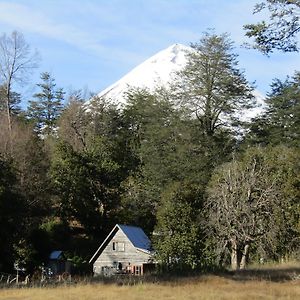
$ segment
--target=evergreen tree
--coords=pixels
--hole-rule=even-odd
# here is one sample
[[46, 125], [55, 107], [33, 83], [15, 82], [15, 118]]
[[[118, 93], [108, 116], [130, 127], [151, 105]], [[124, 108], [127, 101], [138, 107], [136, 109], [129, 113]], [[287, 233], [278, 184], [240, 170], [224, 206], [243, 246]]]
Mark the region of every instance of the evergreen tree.
[[271, 86], [272, 90], [271, 91], [266, 99], [267, 108], [265, 113], [261, 116], [254, 119], [250, 125], [250, 131], [247, 137], [248, 141], [252, 143], [267, 144], [275, 145], [282, 144], [289, 146], [300, 146], [300, 140], [299, 134], [300, 130], [300, 73], [296, 72], [292, 78], [287, 77], [286, 81], [282, 81], [276, 78]]
[[237, 67], [237, 55], [233, 53], [233, 45], [227, 34], [218, 35], [209, 33], [205, 33], [199, 43], [192, 44], [194, 51], [187, 54], [188, 61], [186, 67], [178, 74], [178, 78], [174, 85], [175, 93], [175, 97], [177, 97], [179, 104], [187, 108], [193, 116], [199, 120], [202, 130], [209, 136], [213, 136], [219, 128], [223, 128], [229, 125], [233, 125], [237, 122], [236, 113], [253, 105], [252, 89], [246, 80], [245, 76]]
[[[11, 113], [11, 115], [17, 115], [19, 114], [21, 110], [20, 106], [21, 100], [21, 96], [19, 93], [12, 91], [11, 90], [10, 96], [9, 109]], [[6, 112], [7, 108], [6, 97], [5, 87], [4, 86], [0, 86], [0, 111], [5, 112]]]
[[147, 232], [151, 232], [156, 222], [156, 214], [161, 201], [162, 193], [174, 183], [187, 181], [197, 186], [202, 192], [203, 197], [206, 184], [209, 180], [214, 167], [223, 162], [231, 151], [234, 143], [230, 135], [226, 131], [220, 131], [212, 137], [208, 137], [200, 126], [198, 121], [186, 114], [184, 110], [175, 107], [170, 100], [170, 95], [161, 90], [151, 94], [146, 90], [133, 90], [128, 95], [129, 104], [125, 107], [124, 112], [129, 124], [130, 135], [128, 141], [133, 149], [134, 156], [137, 160], [138, 166], [122, 184], [123, 191], [122, 198], [122, 217], [126, 222], [138, 225], [142, 224]]
[[57, 120], [62, 110], [63, 105], [62, 102], [64, 98], [64, 92], [62, 88], [56, 88], [55, 79], [47, 72], [43, 72], [41, 76], [42, 83], [36, 85], [42, 90], [33, 96], [36, 100], [29, 101], [29, 105], [27, 115], [29, 118], [33, 120], [36, 125], [36, 130], [40, 133], [46, 134], [50, 134], [54, 132], [56, 125]]
[[175, 179], [184, 178], [180, 161], [184, 145], [185, 134], [183, 130], [176, 128], [175, 124], [181, 121], [175, 117], [179, 117], [171, 103], [161, 95], [157, 94], [153, 94], [146, 90], [133, 90], [128, 93], [128, 104], [124, 110], [124, 114], [130, 133], [128, 140], [130, 146], [137, 163], [137, 167], [123, 183], [122, 187], [124, 191], [122, 195], [122, 217], [124, 221], [138, 225], [143, 224], [143, 228], [148, 232], [152, 231], [155, 223], [157, 207], [160, 201], [160, 195], [163, 189]]
[[243, 29], [247, 30], [246, 35], [254, 38], [254, 43], [253, 47], [259, 50], [265, 54], [269, 54], [275, 49], [285, 52], [298, 51], [297, 36], [300, 31], [299, 15], [300, 9], [300, 1], [296, 0], [265, 0], [255, 5], [254, 13], [258, 13], [263, 11], [268, 10], [270, 16], [268, 21], [262, 21], [256, 24], [246, 24]]

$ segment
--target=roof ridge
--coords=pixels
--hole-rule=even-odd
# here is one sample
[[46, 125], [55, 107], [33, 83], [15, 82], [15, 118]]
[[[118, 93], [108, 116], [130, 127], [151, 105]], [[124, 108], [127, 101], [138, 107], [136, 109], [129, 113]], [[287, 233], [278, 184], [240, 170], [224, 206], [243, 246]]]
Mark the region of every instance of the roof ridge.
[[99, 255], [103, 250], [105, 246], [111, 239], [113, 234], [116, 233], [116, 229], [122, 231], [124, 235], [125, 235], [132, 245], [132, 246], [138, 250], [149, 252], [151, 247], [151, 242], [150, 240], [141, 227], [129, 225], [116, 224], [96, 251], [95, 253], [90, 260], [89, 263], [92, 263]]

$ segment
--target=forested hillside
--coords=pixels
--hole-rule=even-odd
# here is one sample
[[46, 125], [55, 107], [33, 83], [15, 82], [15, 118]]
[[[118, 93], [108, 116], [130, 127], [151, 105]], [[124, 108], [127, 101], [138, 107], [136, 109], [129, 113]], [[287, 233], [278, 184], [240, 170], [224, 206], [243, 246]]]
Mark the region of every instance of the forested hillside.
[[[296, 71], [284, 80], [274, 79], [266, 99], [266, 110], [248, 123], [237, 117], [247, 114], [247, 109], [255, 107], [253, 88], [238, 65], [238, 59], [233, 50], [233, 44], [227, 34], [220, 35], [210, 32], [203, 35], [197, 43], [191, 44], [195, 51], [187, 54], [188, 63], [184, 69], [176, 74], [170, 88], [160, 87], [154, 92], [144, 89], [131, 89], [124, 95], [126, 104], [122, 109], [109, 99], [94, 96], [87, 106], [82, 91], [77, 91], [67, 94], [49, 71], [41, 73], [36, 92], [30, 99], [23, 99], [14, 87], [20, 82], [24, 84], [38, 61], [20, 32], [0, 36], [0, 272], [10, 272], [16, 260], [31, 273], [46, 261], [52, 250], [64, 250], [79, 272], [86, 272], [86, 262], [116, 223], [141, 226], [153, 241], [158, 261], [170, 270], [206, 270], [231, 265], [233, 269], [244, 268], [250, 262], [300, 258], [300, 137], [300, 73]], [[27, 100], [28, 107], [21, 106]]]

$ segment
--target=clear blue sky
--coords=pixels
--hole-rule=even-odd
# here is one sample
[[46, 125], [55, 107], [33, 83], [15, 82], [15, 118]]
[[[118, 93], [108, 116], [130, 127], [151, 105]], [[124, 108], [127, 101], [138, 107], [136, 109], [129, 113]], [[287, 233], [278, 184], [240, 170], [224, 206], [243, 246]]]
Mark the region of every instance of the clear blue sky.
[[249, 81], [256, 81], [257, 89], [263, 93], [266, 93], [273, 78], [282, 78], [300, 68], [299, 54], [285, 54], [277, 53], [268, 58], [254, 50], [248, 50], [241, 48], [241, 44], [247, 40], [242, 29], [243, 24], [256, 21], [261, 18], [252, 15], [253, 6], [260, 0], [5, 0], [0, 0], [0, 34], [9, 33], [14, 30], [21, 31], [32, 48], [37, 48], [42, 58], [38, 69], [32, 77], [31, 85], [26, 87], [23, 92], [29, 98], [34, 88], [34, 84], [38, 82], [40, 72], [47, 71], [52, 73], [58, 85], [68, 91], [72, 89], [87, 88], [91, 91], [98, 92], [113, 83], [137, 65], [155, 53], [175, 43], [180, 43], [188, 45], [199, 40], [203, 32], [208, 28], [214, 28], [217, 33], [229, 32], [236, 47], [235, 52], [239, 54], [239, 67], [244, 70]]

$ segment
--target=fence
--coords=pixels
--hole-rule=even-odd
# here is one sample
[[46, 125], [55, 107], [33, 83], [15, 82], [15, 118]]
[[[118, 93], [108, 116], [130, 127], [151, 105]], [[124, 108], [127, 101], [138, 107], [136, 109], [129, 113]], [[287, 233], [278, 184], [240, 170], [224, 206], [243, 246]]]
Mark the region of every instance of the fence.
[[29, 282], [29, 275], [25, 276], [25, 278], [22, 278], [21, 282], [20, 279], [21, 279], [19, 274], [11, 274], [0, 272], [0, 283], [1, 285], [5, 284], [7, 285], [15, 283], [16, 284], [28, 284]]

